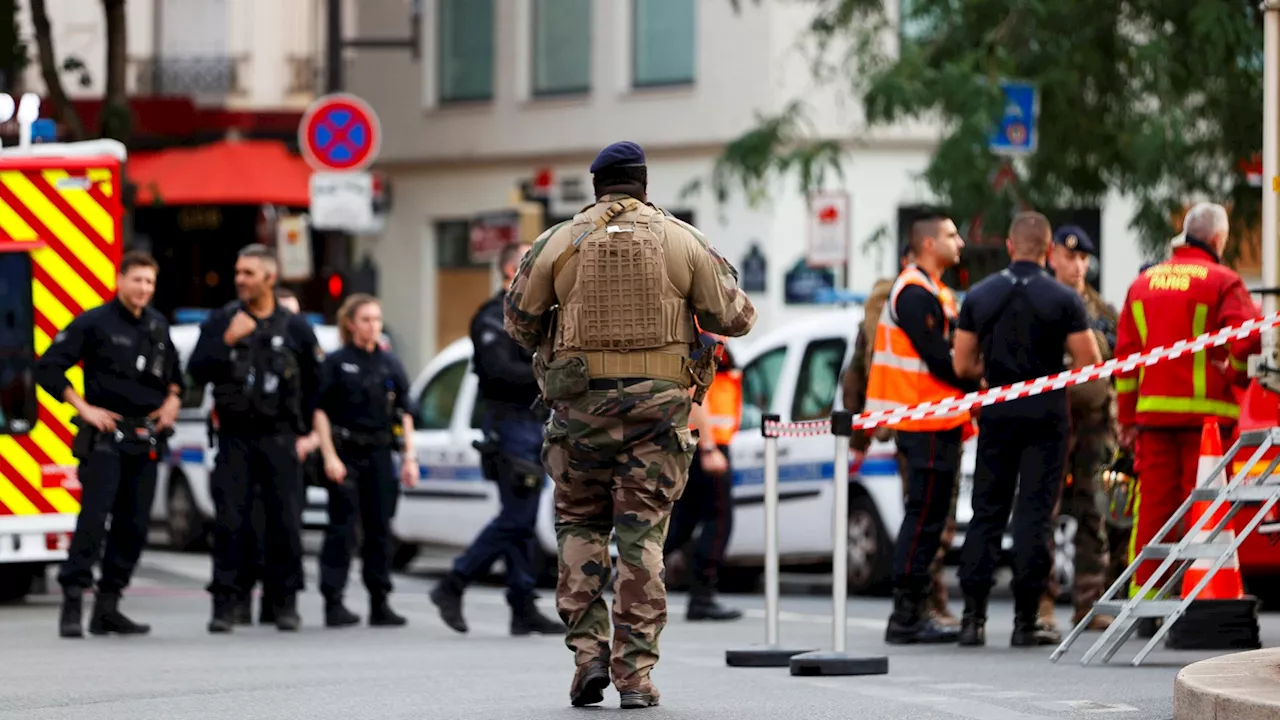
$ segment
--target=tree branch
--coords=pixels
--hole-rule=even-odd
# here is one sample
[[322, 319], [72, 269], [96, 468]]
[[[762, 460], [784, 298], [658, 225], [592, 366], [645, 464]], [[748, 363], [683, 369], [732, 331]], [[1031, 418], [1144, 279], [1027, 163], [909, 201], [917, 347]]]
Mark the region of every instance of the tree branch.
[[30, 0], [30, 8], [37, 45], [42, 77], [51, 100], [57, 108], [61, 119], [67, 130], [69, 138], [74, 141], [83, 140], [85, 136], [84, 126], [76, 110], [66, 95], [56, 61], [50, 24], [47, 13], [45, 0]]

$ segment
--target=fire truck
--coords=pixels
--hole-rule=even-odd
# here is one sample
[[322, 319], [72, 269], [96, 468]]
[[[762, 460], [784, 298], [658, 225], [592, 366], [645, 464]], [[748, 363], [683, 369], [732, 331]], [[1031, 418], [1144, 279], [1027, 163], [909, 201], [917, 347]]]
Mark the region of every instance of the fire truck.
[[[28, 119], [20, 146], [0, 149], [0, 602], [22, 599], [46, 577], [46, 566], [64, 561], [80, 508], [80, 488], [71, 447], [76, 431], [71, 407], [36, 386], [33, 364], [71, 319], [115, 296], [117, 270], [121, 254], [123, 206], [121, 196], [125, 146], [111, 139], [69, 143], [30, 143]], [[76, 366], [67, 374], [77, 392], [84, 393], [82, 369]]]

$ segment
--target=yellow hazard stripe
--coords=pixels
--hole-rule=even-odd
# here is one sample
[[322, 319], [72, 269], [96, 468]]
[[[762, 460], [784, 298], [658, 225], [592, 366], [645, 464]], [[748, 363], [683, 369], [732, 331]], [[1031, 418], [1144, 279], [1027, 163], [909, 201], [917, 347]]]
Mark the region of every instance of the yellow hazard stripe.
[[0, 202], [0, 230], [17, 242], [25, 242], [37, 240], [38, 236], [34, 229], [15, 211], [6, 203]]
[[113, 174], [110, 169], [102, 168], [88, 169], [87, 176], [90, 180], [96, 183], [100, 192], [106, 197], [110, 197], [114, 195]]
[[38, 508], [20, 492], [4, 474], [0, 474], [0, 503], [6, 507], [15, 515], [28, 515], [41, 514]]
[[40, 313], [56, 328], [64, 328], [74, 319], [74, 315], [60, 303], [44, 285], [36, 280], [32, 282], [32, 295], [34, 303]]
[[[64, 170], [46, 170], [43, 174], [45, 180], [52, 187], [58, 190], [61, 196], [85, 221], [97, 234], [109, 244], [115, 241], [115, 224], [109, 213], [89, 194], [88, 190], [77, 187], [59, 188], [58, 182], [70, 175]], [[88, 179], [92, 180], [92, 175], [87, 175]]]
[[52, 249], [43, 249], [32, 253], [32, 260], [44, 270], [81, 309], [88, 309], [101, 304], [102, 299], [66, 261]]
[[0, 436], [0, 453], [35, 490], [45, 496], [46, 500], [60, 513], [78, 513], [79, 505], [65, 490], [59, 491], [44, 491], [40, 486], [42, 474], [39, 463], [10, 436]]
[[0, 172], [0, 180], [28, 210], [40, 220], [85, 266], [108, 290], [114, 287], [116, 269], [111, 261], [32, 183], [21, 172], [15, 171]]

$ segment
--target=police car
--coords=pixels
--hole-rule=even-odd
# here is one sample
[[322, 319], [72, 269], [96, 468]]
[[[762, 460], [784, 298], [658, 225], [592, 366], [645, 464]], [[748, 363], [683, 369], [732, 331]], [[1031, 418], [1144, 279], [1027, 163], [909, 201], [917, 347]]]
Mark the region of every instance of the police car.
[[[743, 412], [741, 426], [730, 446], [733, 467], [734, 527], [726, 557], [736, 584], [756, 579], [763, 571], [764, 544], [763, 489], [764, 441], [759, 431], [764, 413], [777, 413], [783, 422], [824, 419], [840, 404], [839, 375], [849, 361], [862, 315], [860, 306], [823, 312], [788, 324], [745, 345], [730, 341], [730, 349], [743, 373]], [[410, 389], [416, 426], [415, 442], [423, 480], [416, 489], [405, 489], [392, 526], [400, 545], [396, 563], [403, 568], [412, 558], [417, 546], [427, 544], [464, 548], [499, 510], [497, 488], [481, 476], [478, 453], [470, 444], [481, 437], [476, 375], [471, 371], [472, 344], [465, 337], [450, 344], [425, 367]], [[828, 564], [832, 551], [834, 442], [831, 436], [779, 438], [779, 553], [781, 565], [796, 568]], [[901, 486], [892, 443], [876, 442], [850, 478], [848, 568], [849, 592], [865, 593], [882, 589], [889, 577], [893, 542], [904, 515]], [[961, 494], [957, 506], [958, 534], [951, 553], [954, 561], [972, 513], [970, 501], [976, 440], [970, 440], [963, 449]], [[556, 549], [552, 492], [543, 492], [536, 531], [543, 566], [553, 569]], [[1007, 551], [1012, 543], [1006, 534], [1004, 546]]]
[[[151, 514], [152, 524], [165, 528], [171, 548], [182, 550], [193, 549], [204, 543], [215, 517], [215, 510], [210, 488], [210, 479], [217, 448], [211, 445], [207, 419], [213, 407], [212, 393], [192, 382], [185, 369], [199, 337], [199, 325], [207, 316], [208, 310], [184, 310], [176, 312], [177, 323], [171, 326], [171, 334], [186, 380], [186, 391], [182, 399], [182, 407], [169, 444], [169, 455], [158, 469], [156, 492]], [[322, 529], [327, 525], [327, 492], [324, 488], [308, 483], [303, 515], [303, 528]], [[307, 315], [322, 350], [328, 354], [341, 346], [337, 326], [323, 324], [320, 315]]]

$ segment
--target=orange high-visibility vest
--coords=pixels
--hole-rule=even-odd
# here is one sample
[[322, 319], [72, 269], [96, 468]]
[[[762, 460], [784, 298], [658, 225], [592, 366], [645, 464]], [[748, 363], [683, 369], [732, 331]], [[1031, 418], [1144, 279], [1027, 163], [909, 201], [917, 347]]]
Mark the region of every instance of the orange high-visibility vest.
[[[877, 328], [867, 389], [866, 411], [892, 410], [961, 395], [965, 393], [934, 377], [905, 332], [897, 324], [896, 302], [900, 292], [909, 285], [919, 285], [938, 298], [944, 312], [944, 326], [940, 329], [946, 336], [958, 315], [955, 298], [949, 288], [929, 276], [913, 264], [899, 275], [883, 308]], [[906, 419], [890, 426], [901, 431], [927, 432], [949, 430], [965, 424], [971, 419], [968, 410], [943, 416], [932, 416], [921, 419]]]
[[742, 408], [742, 374], [740, 370], [718, 371], [703, 401], [710, 417], [712, 438], [718, 446], [729, 445], [740, 425]]

